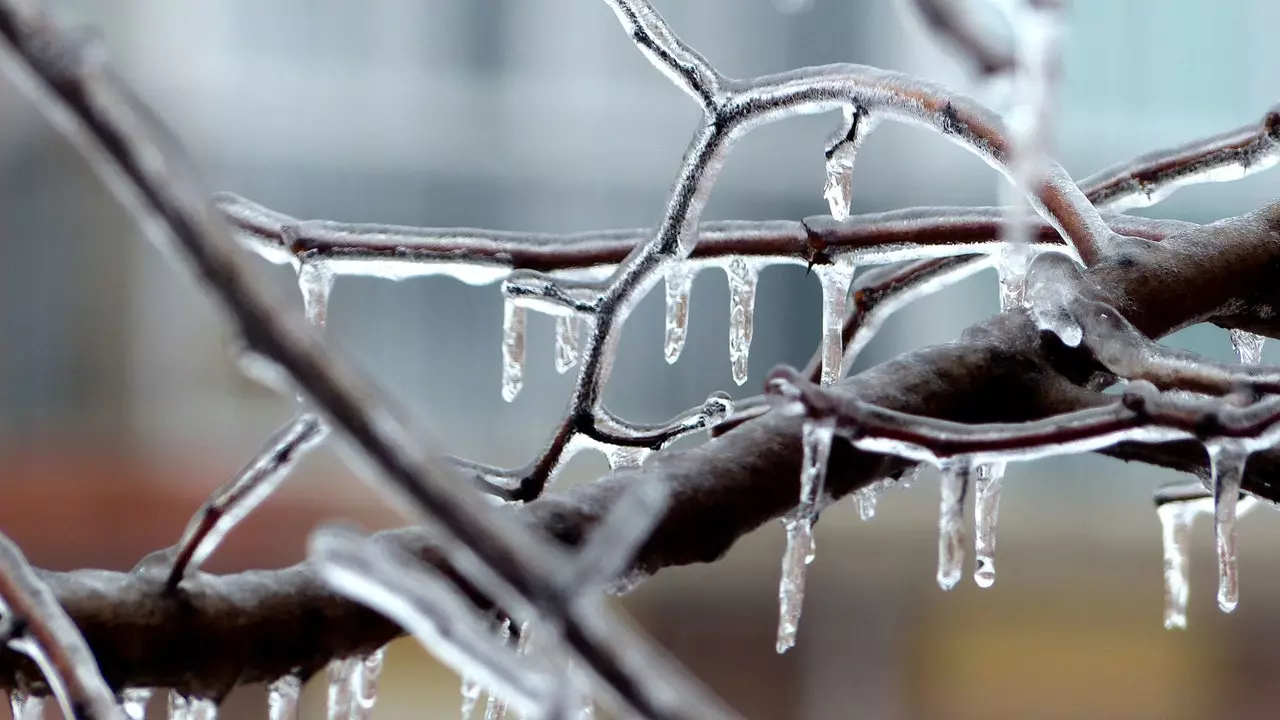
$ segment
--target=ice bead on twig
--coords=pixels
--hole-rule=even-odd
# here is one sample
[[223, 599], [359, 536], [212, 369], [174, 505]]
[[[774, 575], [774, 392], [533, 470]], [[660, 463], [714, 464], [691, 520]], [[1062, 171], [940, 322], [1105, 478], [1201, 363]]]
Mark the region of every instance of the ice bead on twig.
[[814, 560], [816, 548], [813, 537], [813, 529], [820, 506], [828, 459], [835, 428], [835, 418], [806, 419], [802, 432], [803, 456], [800, 483], [800, 496], [797, 509], [783, 520], [787, 536], [782, 565], [779, 589], [779, 622], [776, 646], [777, 653], [782, 653], [794, 645], [803, 603], [806, 567]]

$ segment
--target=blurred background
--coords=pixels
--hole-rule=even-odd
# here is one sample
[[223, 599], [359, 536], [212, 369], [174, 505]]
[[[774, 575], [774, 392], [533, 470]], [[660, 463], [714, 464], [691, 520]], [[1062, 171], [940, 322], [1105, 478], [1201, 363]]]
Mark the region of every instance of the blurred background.
[[[773, 652], [782, 528], [770, 524], [741, 543], [719, 564], [664, 571], [619, 605], [744, 715], [753, 718], [1170, 718], [1271, 716], [1280, 700], [1271, 680], [1280, 669], [1280, 563], [1265, 550], [1280, 543], [1280, 526], [1269, 512], [1248, 517], [1241, 528], [1243, 603], [1230, 617], [1216, 612], [1210, 524], [1196, 528], [1189, 631], [1163, 631], [1160, 533], [1149, 495], [1170, 473], [1087, 456], [1011, 468], [1006, 481], [999, 535], [999, 581], [985, 591], [968, 582], [945, 594], [935, 585], [937, 476], [883, 496], [876, 519], [861, 523], [851, 502], [824, 514], [797, 648], [780, 657]], [[378, 3], [226, 0], [216, 3], [58, 2], [97, 29], [118, 66], [197, 157], [212, 189], [233, 190], [295, 217], [550, 231], [649, 226], [657, 221], [697, 116], [696, 106], [654, 70], [626, 38], [603, 2], [584, 0], [387, 0]], [[231, 357], [228, 332], [193, 286], [147, 241], [59, 134], [0, 75], [0, 528], [45, 568], [130, 567], [147, 551], [172, 543], [208, 493], [231, 476], [293, 412], [293, 402], [242, 377]], [[1137, 154], [1256, 121], [1280, 94], [1272, 60], [1280, 3], [1196, 0], [1078, 0], [1070, 5], [1055, 154], [1076, 178]], [[497, 464], [520, 465], [538, 451], [563, 409], [573, 378], [554, 373], [552, 320], [531, 314], [525, 388], [511, 405], [499, 396], [501, 300], [497, 289], [432, 278], [398, 282], [341, 278], [330, 306], [330, 341], [456, 453]], [[846, 60], [916, 73], [1002, 106], [1000, 88], [974, 84], [957, 58], [931, 40], [903, 3], [837, 0], [657, 0], [673, 28], [728, 75], [747, 76]], [[715, 389], [753, 396], [776, 363], [804, 364], [819, 341], [819, 285], [800, 268], [773, 268], [762, 274], [748, 384], [732, 384], [727, 353], [727, 291], [722, 272], [703, 273], [693, 289], [690, 338], [678, 365], [662, 362], [662, 292], [649, 295], [628, 322], [606, 401], [625, 418], [656, 422], [698, 403]], [[302, 558], [307, 531], [321, 521], [346, 518], [375, 529], [405, 522], [331, 451], [323, 448], [232, 536], [208, 566], [217, 571], [288, 565]], [[823, 114], [765, 127], [743, 140], [717, 186], [706, 219], [794, 219], [824, 213], [822, 143], [838, 118]], [[856, 162], [854, 211], [995, 202], [998, 177], [975, 157], [920, 129], [886, 124], [869, 137]], [[863, 367], [919, 346], [950, 340], [965, 326], [998, 310], [994, 274], [985, 273], [900, 312], [859, 361]], [[390, 649], [377, 718], [456, 717], [457, 679], [408, 641]], [[1204, 222], [1250, 210], [1277, 195], [1277, 175], [1261, 174], [1234, 184], [1186, 188], [1148, 213]], [[1166, 340], [1220, 359], [1231, 357], [1225, 331], [1194, 327]], [[263, 689], [246, 687], [229, 698], [223, 717], [266, 717]], [[263, 266], [283, 306], [301, 312], [289, 269]], [[588, 481], [608, 470], [601, 456], [582, 454], [561, 483]], [[322, 688], [309, 688], [305, 712], [323, 715]]]

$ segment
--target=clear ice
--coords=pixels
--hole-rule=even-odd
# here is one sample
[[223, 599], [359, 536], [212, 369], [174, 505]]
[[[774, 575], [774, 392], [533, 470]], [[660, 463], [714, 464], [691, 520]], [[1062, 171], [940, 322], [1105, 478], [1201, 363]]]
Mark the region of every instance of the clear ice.
[[1199, 510], [1189, 503], [1172, 502], [1158, 506], [1157, 511], [1162, 530], [1165, 593], [1164, 616], [1164, 628], [1169, 629], [1185, 629], [1187, 624], [1187, 611], [1189, 595], [1189, 567], [1188, 558], [1192, 520]]
[[1026, 271], [1031, 258], [1032, 251], [1029, 243], [1020, 241], [1005, 242], [997, 253], [995, 266], [998, 274], [1000, 308], [1002, 312], [1024, 306], [1026, 301]]
[[1249, 453], [1236, 444], [1218, 442], [1208, 445], [1213, 481], [1214, 498], [1215, 534], [1219, 573], [1218, 603], [1222, 612], [1232, 612], [1238, 603], [1237, 533], [1237, 507], [1243, 474]]
[[828, 145], [826, 153], [826, 179], [823, 194], [828, 203], [831, 216], [837, 221], [845, 221], [851, 213], [853, 165], [856, 153], [865, 129], [861, 125], [866, 122], [865, 115], [851, 103], [843, 108], [843, 123]]
[[729, 351], [733, 378], [736, 384], [740, 386], [746, 382], [748, 374], [748, 360], [753, 328], [753, 316], [758, 272], [757, 268], [740, 258], [733, 258], [726, 267], [730, 293], [730, 326]]
[[188, 701], [188, 720], [217, 720], [218, 709], [218, 705], [214, 700], [207, 698], [193, 698]]
[[1256, 365], [1261, 364], [1266, 337], [1249, 332], [1232, 328], [1229, 332], [1230, 342], [1241, 364]]
[[876, 513], [879, 491], [872, 486], [868, 486], [855, 491], [852, 496], [857, 508], [860, 519], [866, 521], [873, 519]]
[[168, 703], [167, 716], [168, 720], [194, 720], [191, 711], [191, 702], [187, 697], [174, 690], [170, 690], [168, 696]]
[[992, 586], [995, 581], [995, 535], [998, 517], [1000, 495], [1006, 464], [998, 461], [977, 466], [976, 471], [974, 518], [975, 524], [975, 555], [974, 580], [977, 585], [984, 588]]
[[269, 720], [298, 720], [299, 700], [303, 684], [301, 678], [296, 675], [290, 674], [281, 677], [271, 683], [268, 688], [268, 700]]
[[679, 358], [687, 337], [689, 306], [692, 283], [694, 278], [694, 271], [685, 267], [682, 263], [674, 263], [666, 274], [666, 300], [665, 323], [664, 354], [667, 363], [672, 364]]
[[776, 645], [777, 652], [782, 653], [794, 646], [804, 597], [806, 567], [814, 560], [816, 548], [813, 536], [813, 529], [820, 507], [829, 454], [835, 427], [835, 418], [817, 419], [804, 422], [802, 433], [803, 455], [800, 483], [800, 498], [796, 509], [783, 520], [787, 536], [782, 565], [779, 592], [779, 621]]
[[42, 720], [46, 698], [42, 696], [33, 695], [21, 690], [15, 690], [10, 693], [10, 702], [13, 720]]
[[616, 471], [624, 469], [640, 467], [648, 456], [652, 454], [652, 449], [644, 447], [626, 446], [615, 446], [609, 448], [605, 453], [611, 470]]
[[334, 282], [334, 273], [327, 262], [313, 260], [302, 262], [298, 268], [298, 284], [303, 297], [305, 316], [309, 322], [319, 327], [326, 326], [328, 302]]
[[155, 691], [151, 688], [132, 688], [123, 690], [120, 694], [121, 707], [130, 720], [144, 720], [148, 704]]
[[508, 402], [513, 401], [522, 388], [525, 350], [526, 308], [517, 305], [510, 299], [505, 299], [504, 304], [502, 347], [502, 397]]
[[555, 366], [557, 373], [563, 374], [576, 365], [579, 361], [580, 349], [580, 340], [582, 321], [578, 315], [558, 315], [555, 319]]
[[472, 716], [477, 705], [482, 691], [482, 685], [475, 679], [468, 677], [464, 677], [461, 683], [461, 706], [460, 715], [462, 720], [469, 720]]
[[972, 466], [967, 460], [959, 459], [947, 463], [942, 467], [939, 518], [938, 560], [937, 581], [942, 590], [950, 590], [957, 584], [961, 576], [964, 557], [965, 536], [963, 512]]
[[815, 267], [814, 270], [821, 282], [823, 301], [821, 356], [822, 360], [821, 385], [832, 385], [838, 382], [843, 375], [843, 358], [844, 352], [843, 329], [848, 307], [849, 289], [855, 273], [855, 268], [852, 263], [844, 260], [837, 260], [835, 264]]

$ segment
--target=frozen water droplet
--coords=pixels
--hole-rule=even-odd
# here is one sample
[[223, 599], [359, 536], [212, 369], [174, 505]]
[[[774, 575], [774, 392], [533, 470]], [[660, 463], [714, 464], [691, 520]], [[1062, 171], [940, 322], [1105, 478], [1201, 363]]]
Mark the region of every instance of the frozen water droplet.
[[1002, 482], [1006, 467], [1005, 462], [993, 462], [977, 466], [976, 472], [974, 517], [975, 521], [975, 557], [974, 580], [977, 585], [984, 588], [992, 586], [995, 581], [995, 533], [997, 523]]
[[327, 310], [329, 299], [334, 282], [334, 273], [327, 262], [315, 260], [301, 262], [298, 269], [298, 283], [303, 297], [305, 314], [308, 321], [319, 327], [325, 327], [327, 320]]
[[1027, 242], [1006, 242], [997, 254], [995, 266], [998, 274], [1000, 307], [1002, 312], [1024, 306], [1026, 301], [1026, 272], [1033, 252]]
[[12, 713], [14, 720], [42, 720], [44, 712], [45, 698], [19, 690], [13, 690], [10, 695], [10, 701]]
[[730, 293], [730, 328], [729, 351], [733, 378], [736, 384], [742, 385], [746, 382], [748, 374], [748, 359], [753, 330], [753, 317], [758, 270], [741, 258], [733, 258], [726, 267]]
[[297, 720], [299, 699], [303, 683], [300, 677], [290, 674], [277, 679], [268, 686], [268, 698], [269, 720]]
[[369, 720], [372, 716], [377, 699], [378, 680], [383, 666], [386, 648], [382, 648], [358, 660], [358, 667], [352, 690], [353, 703], [352, 707], [351, 720]]
[[666, 273], [666, 302], [664, 356], [669, 365], [675, 363], [680, 355], [685, 344], [687, 334], [690, 297], [694, 271], [686, 268], [681, 263], [675, 263]]
[[1164, 628], [1169, 629], [1185, 629], [1187, 624], [1187, 611], [1189, 595], [1189, 567], [1188, 558], [1192, 523], [1196, 510], [1188, 504], [1172, 502], [1157, 506], [1157, 513], [1161, 523], [1163, 548], [1165, 597], [1164, 614]]
[[800, 498], [796, 509], [783, 522], [788, 537], [783, 559], [779, 590], [779, 621], [776, 648], [779, 654], [794, 646], [803, 603], [806, 567], [815, 559], [816, 549], [813, 534], [823, 491], [829, 454], [835, 428], [835, 418], [806, 419], [802, 432], [803, 455], [800, 482]]
[[130, 720], [144, 720], [148, 704], [155, 691], [151, 688], [130, 688], [120, 692], [120, 697], [122, 708]]
[[175, 690], [170, 690], [168, 697], [168, 707], [167, 714], [168, 720], [193, 720], [190, 711], [190, 702], [188, 698]]
[[841, 260], [832, 265], [818, 266], [814, 268], [822, 286], [823, 304], [821, 354], [822, 360], [821, 385], [832, 385], [838, 382], [843, 375], [843, 357], [844, 351], [843, 328], [846, 315], [849, 290], [856, 269], [851, 263]]
[[481, 693], [482, 688], [479, 682], [471, 678], [463, 678], [461, 685], [461, 720], [469, 720], [473, 714]]
[[606, 455], [611, 470], [616, 471], [629, 468], [639, 468], [652, 452], [650, 448], [642, 447], [616, 446], [608, 449]]
[[1218, 604], [1223, 612], [1232, 612], [1238, 603], [1237, 533], [1237, 506], [1243, 474], [1249, 453], [1236, 443], [1218, 441], [1207, 444], [1213, 479], [1215, 518], [1215, 533], [1219, 572]]
[[1231, 344], [1241, 364], [1256, 365], [1261, 364], [1264, 345], [1266, 337], [1238, 329], [1230, 329], [1229, 334]]
[[579, 343], [581, 327], [581, 319], [575, 315], [561, 315], [556, 317], [555, 324], [555, 366], [557, 373], [563, 374], [576, 365], [579, 359], [580, 350]]
[[503, 361], [502, 396], [508, 402], [513, 401], [522, 388], [525, 353], [526, 310], [508, 299], [504, 303], [502, 354]]
[[965, 535], [963, 520], [963, 509], [971, 472], [971, 465], [966, 459], [956, 459], [945, 464], [941, 473], [941, 492], [939, 516], [938, 562], [937, 581], [942, 590], [951, 590], [961, 578], [964, 557]]

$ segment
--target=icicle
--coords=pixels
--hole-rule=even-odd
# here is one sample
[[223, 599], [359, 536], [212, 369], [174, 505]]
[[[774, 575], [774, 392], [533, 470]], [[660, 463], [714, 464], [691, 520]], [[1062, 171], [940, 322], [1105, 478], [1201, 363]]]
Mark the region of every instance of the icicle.
[[10, 701], [12, 713], [14, 720], [42, 720], [46, 698], [42, 696], [33, 695], [25, 691], [15, 690], [10, 693]]
[[1157, 513], [1161, 523], [1163, 548], [1165, 593], [1164, 624], [1165, 629], [1185, 629], [1187, 624], [1187, 612], [1189, 593], [1189, 566], [1188, 559], [1192, 521], [1197, 511], [1189, 503], [1172, 502], [1157, 506]]
[[1005, 242], [997, 254], [995, 266], [998, 274], [1000, 308], [1002, 312], [1026, 305], [1026, 271], [1030, 261], [1032, 252], [1029, 243], [1022, 241]]
[[167, 714], [168, 720], [192, 720], [190, 709], [190, 702], [187, 697], [174, 690], [170, 690], [168, 697], [168, 709]]
[[[507, 703], [493, 693], [489, 691], [484, 716], [485, 720], [502, 720], [507, 715]], [[499, 623], [498, 635], [503, 644], [509, 643], [512, 633], [512, 626], [510, 618], [502, 618]]]
[[1230, 329], [1229, 334], [1231, 344], [1241, 364], [1256, 365], [1261, 364], [1264, 344], [1266, 337], [1238, 329]]
[[556, 319], [555, 366], [557, 373], [563, 374], [578, 363], [580, 351], [579, 342], [581, 327], [581, 319], [576, 315], [557, 315]]
[[964, 557], [965, 537], [963, 519], [963, 509], [972, 467], [966, 459], [956, 459], [943, 466], [941, 476], [941, 493], [939, 517], [939, 552], [937, 578], [939, 586], [944, 590], [951, 590], [960, 579]]
[[748, 360], [753, 328], [753, 316], [756, 286], [758, 277], [757, 269], [740, 258], [734, 258], [726, 267], [730, 292], [730, 329], [729, 352], [732, 368], [733, 380], [739, 385], [746, 383], [748, 372]]
[[504, 303], [502, 353], [503, 359], [502, 396], [508, 402], [513, 401], [522, 388], [525, 353], [525, 340], [526, 312], [525, 308], [518, 306], [508, 298]]
[[477, 681], [468, 677], [464, 677], [461, 684], [461, 720], [470, 720], [475, 708], [478, 703], [479, 697], [482, 691], [482, 685]]
[[823, 194], [828, 203], [831, 215], [837, 222], [846, 220], [850, 214], [852, 199], [852, 177], [855, 155], [862, 138], [869, 129], [865, 114], [851, 104], [843, 107], [843, 123], [828, 143], [826, 154], [826, 180]]
[[860, 519], [864, 521], [868, 521], [874, 518], [877, 509], [878, 491], [869, 485], [868, 487], [859, 489], [853, 493], [853, 499], [857, 507]]
[[280, 677], [268, 686], [268, 698], [269, 720], [298, 720], [299, 700], [303, 682], [300, 677], [292, 674]]
[[130, 688], [120, 692], [120, 699], [122, 708], [130, 720], [144, 720], [148, 704], [154, 693], [154, 688]]
[[675, 263], [666, 273], [666, 306], [664, 352], [665, 359], [670, 364], [674, 364], [679, 357], [685, 344], [687, 334], [690, 297], [694, 272], [685, 268], [681, 263]]
[[208, 698], [194, 698], [189, 701], [189, 705], [188, 716], [189, 720], [217, 720], [218, 706], [216, 702]]
[[813, 537], [813, 527], [816, 521], [824, 485], [828, 458], [835, 427], [835, 418], [824, 418], [819, 420], [809, 419], [804, 423], [802, 433], [803, 454], [799, 502], [796, 510], [783, 520], [787, 535], [787, 545], [784, 552], [779, 589], [779, 621], [776, 648], [779, 654], [794, 646], [803, 603], [806, 567], [815, 559], [816, 548]]
[[351, 717], [353, 708], [353, 696], [354, 680], [359, 672], [361, 662], [359, 658], [342, 658], [330, 661], [326, 672], [328, 683], [327, 702], [328, 720], [347, 720]]
[[1237, 534], [1237, 507], [1242, 478], [1249, 453], [1238, 444], [1218, 441], [1207, 445], [1212, 470], [1215, 514], [1215, 533], [1219, 572], [1218, 605], [1223, 612], [1232, 612], [1238, 603]]
[[616, 471], [628, 468], [639, 468], [653, 451], [646, 447], [615, 446], [609, 448], [605, 453], [611, 470]]
[[327, 310], [329, 299], [334, 282], [334, 274], [327, 262], [312, 260], [303, 262], [298, 266], [298, 283], [303, 297], [305, 314], [308, 321], [319, 327], [325, 327], [327, 320]]
[[821, 385], [832, 385], [839, 381], [843, 375], [843, 355], [844, 351], [843, 328], [846, 315], [849, 290], [855, 271], [855, 265], [842, 259], [831, 265], [819, 266], [813, 268], [821, 283], [823, 299], [823, 333], [821, 343], [822, 362]]
[[995, 533], [997, 523], [1002, 482], [1006, 467], [1005, 462], [994, 462], [976, 467], [975, 502], [974, 514], [975, 526], [975, 557], [974, 580], [977, 585], [984, 588], [992, 586], [995, 581]]
[[352, 692], [353, 700], [350, 716], [351, 720], [369, 720], [372, 716], [377, 697], [378, 680], [383, 666], [385, 655], [385, 647], [357, 660], [357, 670], [353, 680]]

